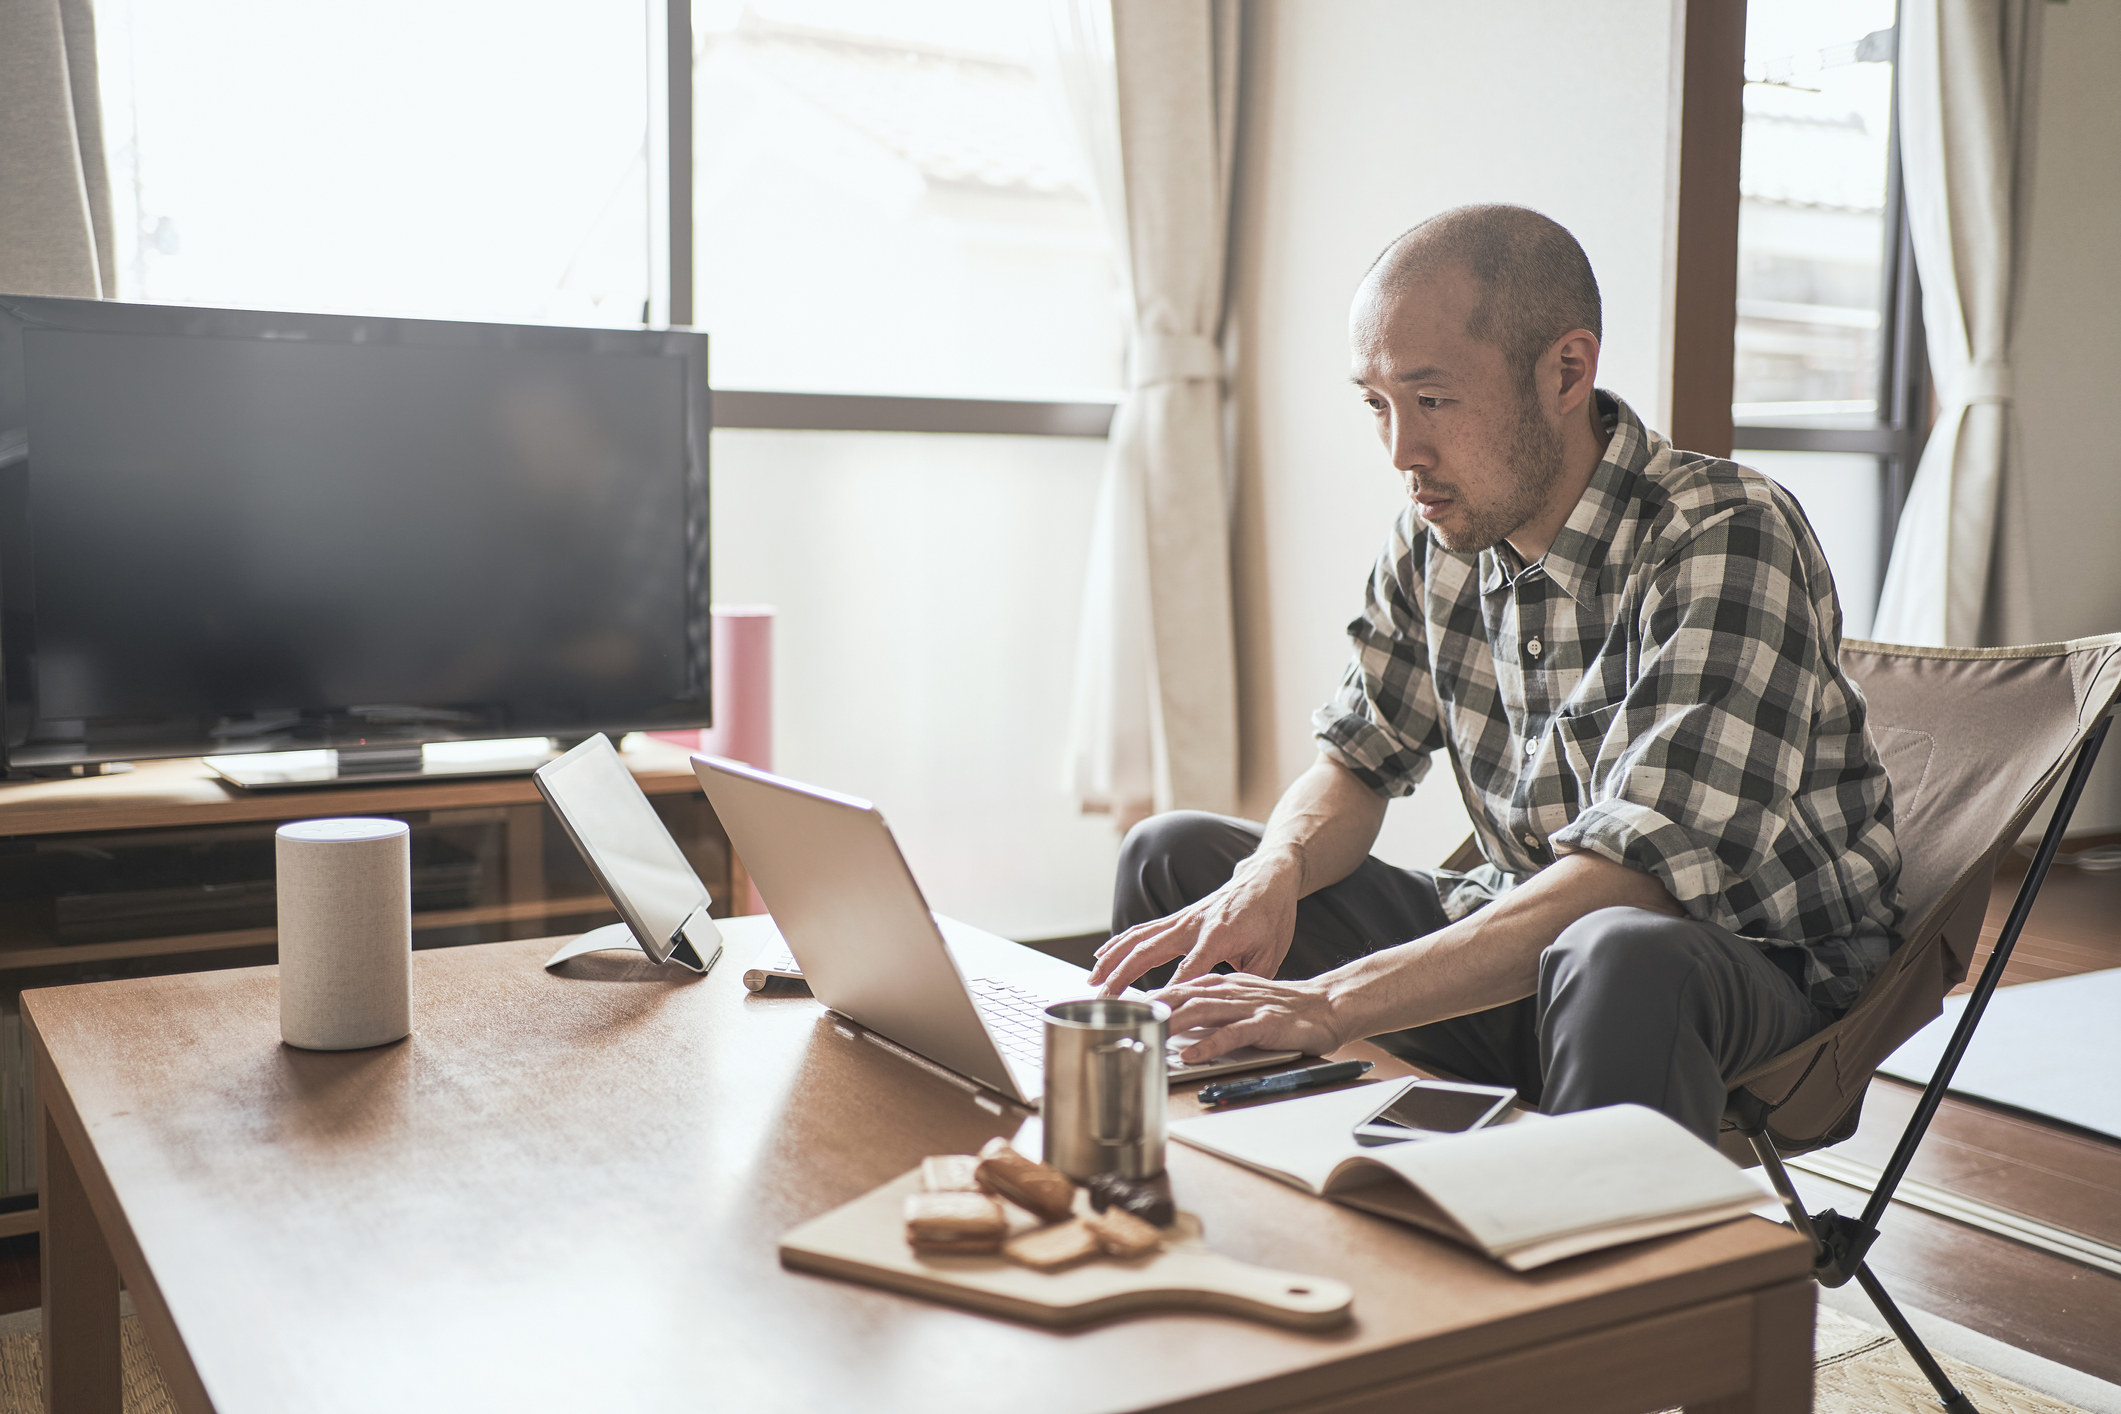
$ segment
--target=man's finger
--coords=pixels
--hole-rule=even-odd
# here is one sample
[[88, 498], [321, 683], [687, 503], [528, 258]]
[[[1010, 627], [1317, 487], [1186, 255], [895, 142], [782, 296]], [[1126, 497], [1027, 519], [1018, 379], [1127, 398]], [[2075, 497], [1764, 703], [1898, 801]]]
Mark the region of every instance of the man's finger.
[[1185, 956], [1174, 973], [1171, 985], [1185, 984], [1213, 975], [1213, 967], [1226, 962], [1241, 971], [1240, 958], [1215, 951], [1212, 946], [1214, 938], [1210, 935], [1202, 937]]
[[1182, 955], [1185, 949], [1184, 942], [1165, 935], [1145, 940], [1123, 955], [1117, 955], [1092, 973], [1091, 980], [1107, 996], [1116, 995], [1143, 974], [1166, 961]]
[[[1100, 986], [1108, 981], [1129, 956], [1143, 947], [1153, 946], [1165, 937], [1181, 931], [1181, 921], [1174, 917], [1138, 926], [1117, 938], [1100, 951], [1090, 977], [1091, 984]], [[1185, 944], [1181, 942], [1174, 949], [1174, 955], [1184, 952]]]
[[1170, 921], [1169, 917], [1140, 924], [1114, 935], [1096, 949], [1095, 956], [1102, 958], [1117, 950], [1124, 950], [1147, 931], [1158, 928]]
[[1211, 973], [1184, 983], [1173, 982], [1153, 993], [1153, 999], [1165, 1002], [1175, 1010], [1196, 997], [1217, 995], [1219, 989], [1227, 984], [1229, 977], [1240, 975]]
[[1179, 1059], [1190, 1064], [1204, 1062], [1248, 1045], [1264, 1044], [1260, 1037], [1271, 1023], [1269, 1018], [1253, 1013], [1242, 1018], [1209, 1030], [1181, 1051]]

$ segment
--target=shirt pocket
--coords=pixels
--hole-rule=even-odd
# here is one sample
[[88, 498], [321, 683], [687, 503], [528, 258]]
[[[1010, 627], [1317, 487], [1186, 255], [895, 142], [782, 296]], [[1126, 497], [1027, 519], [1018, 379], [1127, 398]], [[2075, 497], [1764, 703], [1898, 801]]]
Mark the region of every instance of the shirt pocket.
[[1561, 714], [1555, 720], [1556, 733], [1567, 771], [1574, 779], [1578, 807], [1590, 804], [1595, 798], [1594, 770], [1599, 758], [1603, 742], [1625, 704], [1617, 701], [1584, 712]]

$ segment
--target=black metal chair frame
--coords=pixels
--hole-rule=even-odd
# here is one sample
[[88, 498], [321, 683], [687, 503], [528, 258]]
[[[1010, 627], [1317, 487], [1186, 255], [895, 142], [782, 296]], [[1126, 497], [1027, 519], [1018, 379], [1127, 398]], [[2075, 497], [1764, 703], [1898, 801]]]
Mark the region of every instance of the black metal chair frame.
[[2110, 712], [2082, 742], [2062, 793], [1996, 943], [1983, 968], [1936, 1069], [1859, 1217], [1845, 1216], [1830, 1208], [1812, 1215], [1803, 1204], [1780, 1154], [1766, 1131], [1766, 1112], [1740, 1126], [1778, 1193], [1795, 1229], [1812, 1242], [1815, 1278], [1822, 1286], [1839, 1287], [1853, 1279], [1865, 1292], [1931, 1384], [1945, 1409], [1953, 1414], [1978, 1414], [1974, 1405], [1952, 1382], [1864, 1260], [1879, 1234], [1880, 1223], [1939, 1106], [2002, 975], [2056, 855], [2114, 716]]

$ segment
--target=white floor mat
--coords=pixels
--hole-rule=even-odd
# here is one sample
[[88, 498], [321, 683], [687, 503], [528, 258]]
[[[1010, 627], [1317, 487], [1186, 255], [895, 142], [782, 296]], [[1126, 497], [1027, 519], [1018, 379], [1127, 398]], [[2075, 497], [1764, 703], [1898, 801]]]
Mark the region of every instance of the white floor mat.
[[[1991, 1000], [1951, 1084], [1952, 1092], [2063, 1121], [2121, 1140], [2121, 968], [1998, 988]], [[1949, 999], [1941, 1016], [1911, 1038], [1880, 1067], [1882, 1073], [1917, 1084], [1928, 1082], [1964, 1009], [1965, 996]]]

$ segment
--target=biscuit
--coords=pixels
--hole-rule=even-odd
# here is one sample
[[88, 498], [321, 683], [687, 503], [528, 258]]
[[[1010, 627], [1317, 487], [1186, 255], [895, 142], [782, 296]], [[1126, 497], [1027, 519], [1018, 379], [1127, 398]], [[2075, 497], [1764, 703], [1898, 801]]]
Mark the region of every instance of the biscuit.
[[1001, 1139], [994, 1139], [982, 1149], [976, 1172], [980, 1188], [1011, 1201], [1048, 1221], [1059, 1222], [1073, 1213], [1075, 1183], [1056, 1168], [1027, 1159]]
[[1146, 1256], [1160, 1250], [1164, 1244], [1163, 1236], [1154, 1226], [1117, 1206], [1104, 1212], [1087, 1216], [1081, 1220], [1106, 1254], [1118, 1258], [1130, 1258]]
[[920, 1252], [993, 1252], [999, 1248], [1009, 1229], [1000, 1202], [984, 1194], [967, 1192], [911, 1193], [903, 1200], [907, 1242]]
[[1055, 1271], [1097, 1254], [1102, 1249], [1083, 1219], [1074, 1219], [1010, 1239], [1002, 1247], [1004, 1255], [1022, 1264], [1041, 1271]]

